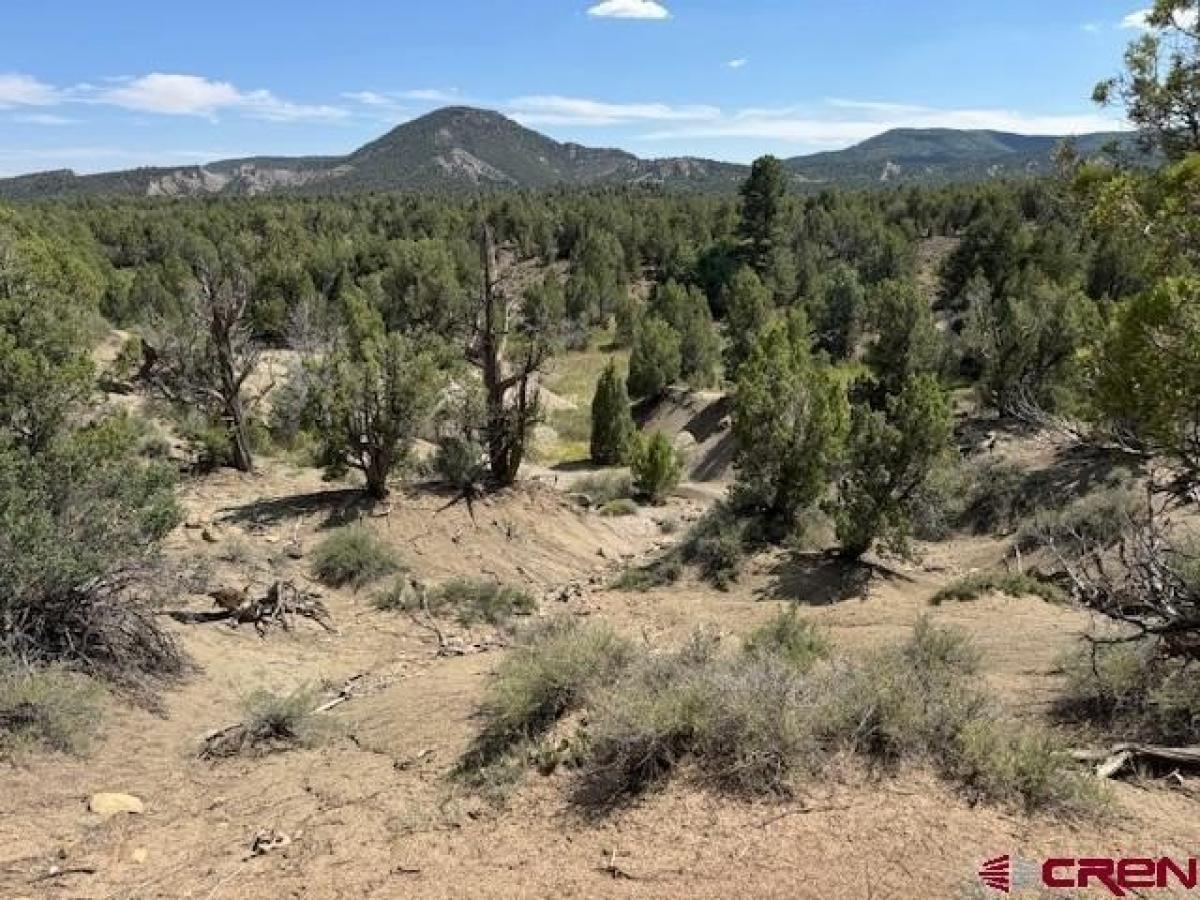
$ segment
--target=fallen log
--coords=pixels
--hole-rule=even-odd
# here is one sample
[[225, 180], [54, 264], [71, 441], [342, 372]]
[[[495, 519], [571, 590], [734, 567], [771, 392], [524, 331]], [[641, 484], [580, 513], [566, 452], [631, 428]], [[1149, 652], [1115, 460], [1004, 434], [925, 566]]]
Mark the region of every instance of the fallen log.
[[1095, 774], [1102, 779], [1114, 778], [1136, 763], [1145, 761], [1200, 768], [1200, 747], [1180, 747], [1176, 748], [1134, 743], [1117, 744], [1107, 750], [1074, 750], [1071, 755], [1076, 761], [1096, 764]]

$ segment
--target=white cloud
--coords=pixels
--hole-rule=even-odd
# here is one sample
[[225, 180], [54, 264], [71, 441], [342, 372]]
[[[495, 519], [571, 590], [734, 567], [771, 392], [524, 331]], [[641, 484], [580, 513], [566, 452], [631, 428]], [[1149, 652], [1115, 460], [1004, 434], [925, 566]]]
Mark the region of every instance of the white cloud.
[[406, 99], [415, 101], [450, 104], [464, 102], [461, 93], [457, 88], [441, 89], [423, 89], [404, 91], [400, 96]]
[[670, 12], [666, 7], [654, 0], [605, 0], [588, 9], [588, 14], [593, 17], [635, 19], [662, 20], [670, 18]]
[[394, 105], [394, 100], [389, 95], [379, 93], [372, 91], [359, 91], [357, 92], [346, 92], [341, 95], [344, 98], [369, 106], [389, 106]]
[[[1148, 20], [1151, 9], [1141, 9], [1129, 14], [1122, 19], [1119, 27], [1124, 29], [1141, 30], [1151, 30]], [[1196, 28], [1198, 23], [1198, 16], [1196, 8], [1191, 8], [1175, 15], [1175, 23], [1178, 27], [1190, 29]]]
[[222, 111], [235, 111], [254, 118], [281, 122], [345, 118], [346, 111], [333, 106], [299, 104], [281, 99], [268, 90], [242, 91], [229, 82], [211, 80], [201, 76], [171, 73], [152, 73], [145, 76], [121, 82], [117, 86], [101, 89], [83, 89], [82, 96], [90, 102], [112, 105], [135, 111], [167, 115], [199, 116], [212, 118]]
[[31, 76], [17, 73], [4, 74], [0, 73], [0, 108], [7, 108], [17, 106], [39, 106], [52, 105], [60, 101], [60, 93], [53, 87], [43, 83]]
[[505, 104], [507, 112], [525, 125], [610, 125], [643, 121], [676, 122], [717, 120], [721, 115], [720, 109], [714, 106], [695, 105], [689, 106], [673, 106], [661, 103], [613, 103], [587, 99], [549, 95], [516, 98]]
[[895, 128], [925, 128], [980, 129], [1042, 135], [1063, 135], [1115, 130], [1127, 127], [1120, 121], [1095, 113], [1065, 114], [1033, 114], [1001, 109], [940, 109], [910, 104], [832, 99], [816, 107], [795, 106], [772, 109], [748, 108], [704, 122], [663, 129], [641, 136], [647, 140], [720, 139], [754, 139], [813, 146], [834, 147], [849, 145]]
[[730, 59], [726, 64], [727, 67], [735, 70], [743, 68], [748, 64], [749, 60], [744, 58]]
[[18, 114], [11, 117], [12, 121], [23, 124], [29, 124], [51, 126], [57, 126], [75, 124], [78, 120], [58, 115], [45, 113], [38, 113], [34, 114]]

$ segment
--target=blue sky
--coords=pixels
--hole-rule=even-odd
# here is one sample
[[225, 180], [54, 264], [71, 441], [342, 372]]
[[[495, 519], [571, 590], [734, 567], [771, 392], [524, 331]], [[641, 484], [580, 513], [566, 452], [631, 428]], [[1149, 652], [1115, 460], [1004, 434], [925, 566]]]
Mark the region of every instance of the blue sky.
[[179, 165], [250, 154], [331, 154], [347, 152], [396, 124], [450, 102], [494, 107], [558, 139], [624, 148], [645, 156], [691, 155], [745, 161], [767, 151], [787, 156], [842, 147], [894, 126], [986, 127], [1033, 133], [1071, 133], [1120, 126], [1117, 112], [1096, 109], [1087, 99], [1096, 80], [1119, 70], [1123, 46], [1138, 33], [1139, 0], [822, 0], [349, 0], [340, 4], [249, 0], [178, 4], [158, 0], [60, 1], [13, 4], [6, 10], [0, 52], [0, 175], [62, 167], [88, 172], [148, 164]]

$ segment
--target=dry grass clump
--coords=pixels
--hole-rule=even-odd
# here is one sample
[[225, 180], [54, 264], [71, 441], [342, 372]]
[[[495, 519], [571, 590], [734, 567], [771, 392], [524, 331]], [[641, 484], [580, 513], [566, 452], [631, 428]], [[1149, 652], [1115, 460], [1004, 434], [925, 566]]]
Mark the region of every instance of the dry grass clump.
[[35, 749], [41, 749], [70, 754], [80, 754], [86, 751], [97, 729], [99, 714], [97, 707], [101, 691], [95, 682], [59, 667], [28, 669], [0, 661], [0, 760], [9, 759]]
[[224, 758], [242, 755], [258, 757], [314, 745], [326, 736], [326, 730], [318, 720], [316, 710], [320, 703], [318, 692], [309, 687], [303, 686], [284, 695], [265, 690], [256, 691], [243, 700], [244, 719], [240, 724], [209, 739], [202, 750], [202, 756], [209, 758]]

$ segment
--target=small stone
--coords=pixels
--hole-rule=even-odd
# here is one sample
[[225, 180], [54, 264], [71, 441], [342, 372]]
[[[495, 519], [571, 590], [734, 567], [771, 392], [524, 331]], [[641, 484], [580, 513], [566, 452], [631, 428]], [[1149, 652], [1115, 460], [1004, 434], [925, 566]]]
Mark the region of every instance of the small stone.
[[138, 864], [144, 864], [148, 858], [148, 850], [145, 848], [137, 848], [132, 851], [130, 858], [133, 863]]
[[142, 800], [133, 795], [118, 793], [96, 793], [89, 800], [89, 811], [106, 818], [121, 814], [130, 814], [139, 815], [144, 813], [144, 805]]

